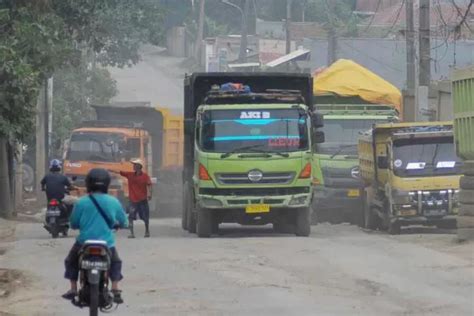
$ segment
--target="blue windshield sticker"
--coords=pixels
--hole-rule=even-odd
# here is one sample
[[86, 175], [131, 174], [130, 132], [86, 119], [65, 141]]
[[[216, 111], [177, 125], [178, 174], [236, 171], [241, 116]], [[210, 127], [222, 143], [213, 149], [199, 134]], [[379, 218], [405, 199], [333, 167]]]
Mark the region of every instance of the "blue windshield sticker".
[[214, 141], [230, 141], [249, 140], [261, 140], [278, 139], [282, 138], [295, 139], [300, 139], [300, 136], [288, 135], [243, 135], [239, 136], [227, 136], [215, 137], [211, 139]]

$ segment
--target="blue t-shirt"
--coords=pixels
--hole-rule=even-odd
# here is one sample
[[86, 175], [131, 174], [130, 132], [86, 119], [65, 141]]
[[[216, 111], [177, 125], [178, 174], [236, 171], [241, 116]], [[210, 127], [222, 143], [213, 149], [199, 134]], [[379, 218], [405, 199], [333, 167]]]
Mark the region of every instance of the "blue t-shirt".
[[[78, 243], [83, 244], [88, 240], [102, 240], [107, 242], [108, 247], [115, 247], [115, 236], [112, 230], [102, 216], [99, 211], [93, 203], [89, 196], [84, 196], [78, 200], [74, 207], [70, 220], [71, 228], [80, 230], [80, 234], [76, 239]], [[93, 195], [108, 217], [110, 222], [117, 223], [122, 227], [128, 227], [128, 220], [120, 202], [113, 196], [106, 194], [94, 193]]]

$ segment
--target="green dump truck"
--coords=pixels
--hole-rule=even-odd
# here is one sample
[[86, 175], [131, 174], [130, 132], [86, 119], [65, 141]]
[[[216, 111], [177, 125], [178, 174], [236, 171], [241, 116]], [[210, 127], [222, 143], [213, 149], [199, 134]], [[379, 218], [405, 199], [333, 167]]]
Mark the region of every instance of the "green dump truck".
[[361, 133], [371, 129], [375, 123], [398, 121], [398, 113], [392, 106], [371, 104], [357, 97], [341, 97], [336, 95], [316, 96], [315, 101], [319, 113], [324, 115], [324, 125], [322, 129], [326, 138], [325, 143], [318, 144], [314, 159], [314, 211], [313, 222], [321, 222], [328, 221], [332, 223], [339, 223], [345, 221], [358, 225], [362, 219], [362, 200], [360, 194], [361, 185], [357, 147], [359, 137]]
[[324, 222], [339, 223], [344, 221], [360, 225], [362, 220], [362, 200], [360, 194], [361, 183], [359, 173], [359, 163], [357, 149], [358, 140], [361, 133], [371, 129], [374, 124], [378, 123], [398, 121], [402, 113], [400, 91], [391, 84], [365, 68], [349, 60], [341, 59], [315, 76], [313, 91], [317, 112], [324, 116], [324, 126], [322, 130], [325, 134], [326, 139], [325, 143], [317, 145], [316, 152], [314, 156], [314, 179], [313, 222]]
[[312, 194], [312, 164], [314, 144], [324, 141], [324, 134], [315, 129], [322, 126], [322, 118], [314, 112], [312, 97], [312, 79], [309, 75], [268, 73], [198, 73], [185, 77], [185, 127], [183, 183], [184, 187], [182, 224], [183, 228], [202, 237], [208, 237], [217, 232], [221, 223], [236, 223], [248, 225], [259, 225], [271, 223], [277, 231], [290, 232], [300, 236], [308, 236], [310, 232], [310, 222]]
[[458, 233], [459, 240], [474, 240], [474, 140], [474, 66], [471, 66], [464, 69], [458, 69], [453, 72], [452, 79], [452, 92], [454, 111], [454, 118], [455, 141], [458, 156], [464, 160], [463, 175], [460, 180], [460, 186], [461, 190], [459, 198], [461, 204], [457, 221]]

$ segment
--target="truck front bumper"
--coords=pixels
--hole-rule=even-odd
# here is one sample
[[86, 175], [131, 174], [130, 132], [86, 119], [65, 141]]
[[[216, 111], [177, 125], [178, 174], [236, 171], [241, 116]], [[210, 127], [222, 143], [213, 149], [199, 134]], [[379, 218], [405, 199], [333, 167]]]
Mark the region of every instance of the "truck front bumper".
[[314, 195], [313, 204], [315, 209], [337, 210], [342, 212], [349, 211], [355, 208], [362, 207], [362, 199], [359, 188], [347, 189], [349, 188], [333, 188], [321, 186], [317, 186], [314, 190]]
[[396, 222], [402, 226], [419, 225], [428, 226], [437, 225], [442, 225], [451, 227], [456, 228], [456, 220], [457, 216], [452, 214], [439, 217], [429, 217], [423, 216], [401, 217], [395, 217], [391, 219], [391, 222]]
[[232, 210], [241, 209], [245, 209], [248, 205], [263, 204], [269, 205], [270, 209], [286, 209], [307, 207], [311, 204], [312, 196], [312, 190], [308, 189], [308, 193], [303, 193], [288, 195], [278, 195], [260, 196], [244, 195], [240, 196], [232, 195], [214, 195], [198, 194], [197, 199], [198, 205], [203, 208], [219, 210], [234, 209]]

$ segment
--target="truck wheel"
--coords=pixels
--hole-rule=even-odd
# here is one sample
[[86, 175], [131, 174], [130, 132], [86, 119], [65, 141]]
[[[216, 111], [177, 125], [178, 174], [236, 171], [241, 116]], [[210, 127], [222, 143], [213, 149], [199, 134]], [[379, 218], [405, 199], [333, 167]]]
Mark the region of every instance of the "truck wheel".
[[463, 189], [470, 190], [474, 190], [474, 177], [472, 176], [462, 176], [460, 179], [460, 188]]
[[197, 226], [196, 219], [196, 212], [194, 212], [192, 208], [188, 208], [187, 211], [187, 217], [186, 215], [187, 223], [187, 229], [189, 232], [190, 233], [196, 233], [197, 229], [196, 224]]
[[213, 225], [212, 220], [212, 214], [210, 210], [202, 208], [198, 208], [197, 213], [197, 235], [201, 238], [207, 238], [211, 236], [212, 234]]
[[395, 221], [396, 222], [391, 222], [388, 226], [388, 233], [391, 235], [399, 235], [401, 232], [401, 226], [399, 222]]
[[472, 190], [461, 190], [459, 193], [459, 202], [462, 204], [474, 204], [474, 191]]
[[474, 205], [466, 204], [461, 204], [459, 208], [459, 216], [473, 216], [474, 218]]
[[305, 207], [307, 208], [302, 208], [297, 210], [296, 219], [296, 223], [295, 232], [296, 236], [302, 236], [306, 237], [310, 235], [311, 231], [311, 207]]
[[379, 219], [377, 215], [372, 211], [372, 207], [364, 203], [364, 228], [370, 229], [371, 230], [375, 230], [377, 229], [379, 225], [378, 226]]
[[189, 199], [189, 195], [187, 192], [188, 190], [186, 184], [185, 184], [183, 196], [182, 212], [181, 217], [181, 221], [182, 229], [184, 230], [188, 230], [188, 225], [187, 227], [188, 221], [188, 216], [189, 202], [188, 197]]

